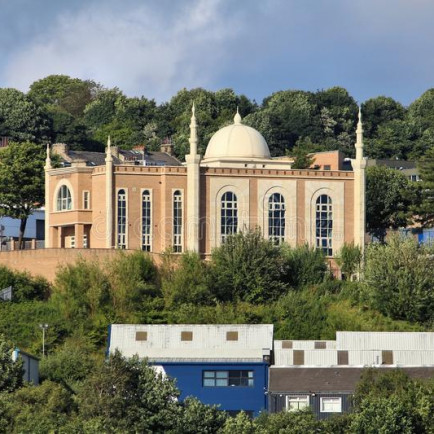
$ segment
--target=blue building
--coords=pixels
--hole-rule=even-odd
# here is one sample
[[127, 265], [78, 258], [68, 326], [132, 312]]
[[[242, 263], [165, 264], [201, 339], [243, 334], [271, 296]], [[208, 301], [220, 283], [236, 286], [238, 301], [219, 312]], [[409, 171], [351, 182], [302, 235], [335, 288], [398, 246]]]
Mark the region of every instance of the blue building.
[[273, 341], [273, 325], [121, 325], [115, 324], [110, 327], [109, 352], [113, 353], [117, 348], [125, 357], [139, 356], [147, 359], [171, 378], [176, 379], [177, 386], [181, 393], [180, 399], [195, 395], [202, 403], [219, 405], [221, 409], [233, 414], [242, 410], [254, 417], [267, 408], [268, 371]]

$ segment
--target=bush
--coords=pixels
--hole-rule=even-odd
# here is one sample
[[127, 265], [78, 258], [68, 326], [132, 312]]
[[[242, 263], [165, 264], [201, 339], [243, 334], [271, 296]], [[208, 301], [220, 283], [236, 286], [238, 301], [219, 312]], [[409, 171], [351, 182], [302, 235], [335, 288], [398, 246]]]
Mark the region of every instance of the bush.
[[19, 302], [35, 300], [46, 300], [50, 293], [50, 286], [47, 280], [42, 277], [33, 277], [29, 274], [25, 272], [19, 272], [13, 271], [5, 266], [0, 265], [0, 291], [5, 288], [12, 286], [13, 290], [13, 295], [12, 302]]
[[309, 247], [308, 245], [298, 246], [293, 248], [286, 244], [284, 244], [281, 249], [283, 260], [283, 281], [293, 288], [300, 288], [304, 286], [321, 283], [324, 279], [328, 270], [324, 254], [321, 250]]
[[432, 250], [423, 246], [419, 246], [416, 240], [392, 235], [385, 246], [377, 243], [369, 245], [366, 254], [364, 294], [371, 306], [394, 319], [403, 319], [411, 321], [428, 322], [434, 320], [434, 256]]

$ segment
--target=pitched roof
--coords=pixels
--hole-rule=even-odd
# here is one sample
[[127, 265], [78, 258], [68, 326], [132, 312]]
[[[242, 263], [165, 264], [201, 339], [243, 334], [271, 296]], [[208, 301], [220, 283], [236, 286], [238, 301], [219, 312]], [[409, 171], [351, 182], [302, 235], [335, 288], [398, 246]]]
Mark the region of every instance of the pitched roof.
[[[362, 373], [365, 368], [352, 368], [346, 367], [338, 368], [334, 367], [326, 368], [311, 368], [293, 367], [289, 368], [271, 367], [269, 375], [269, 388], [270, 392], [354, 392], [356, 385], [360, 380]], [[412, 378], [428, 379], [434, 376], [434, 367], [422, 367], [400, 368], [379, 367], [378, 370], [382, 372], [389, 372], [393, 369], [401, 369]]]

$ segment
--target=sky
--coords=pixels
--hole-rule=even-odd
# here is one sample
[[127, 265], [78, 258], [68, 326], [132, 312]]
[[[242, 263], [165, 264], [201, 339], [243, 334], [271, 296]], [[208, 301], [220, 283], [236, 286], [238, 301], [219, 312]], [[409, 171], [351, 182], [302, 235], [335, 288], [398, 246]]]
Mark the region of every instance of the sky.
[[161, 103], [167, 101], [181, 89], [201, 87], [212, 91], [229, 88], [261, 103], [264, 97], [280, 90], [295, 89], [313, 91], [338, 86], [345, 87], [358, 103], [380, 95], [390, 96], [407, 106], [434, 84], [434, 0], [0, 0], [0, 88], [11, 87], [27, 92], [32, 83], [51, 74], [63, 74], [82, 79], [91, 79], [108, 88], [116, 87], [129, 96], [143, 96]]

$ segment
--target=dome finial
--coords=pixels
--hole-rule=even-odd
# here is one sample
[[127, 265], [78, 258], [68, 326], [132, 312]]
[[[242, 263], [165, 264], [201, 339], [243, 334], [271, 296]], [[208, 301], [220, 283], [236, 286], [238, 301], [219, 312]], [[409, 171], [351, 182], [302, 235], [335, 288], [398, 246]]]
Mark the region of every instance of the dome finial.
[[242, 119], [239, 113], [239, 109], [237, 105], [237, 111], [234, 117], [234, 124], [237, 124], [238, 125], [242, 123]]
[[358, 116], [358, 120], [356, 132], [356, 142], [355, 146], [356, 150], [356, 159], [361, 160], [363, 157], [363, 132], [362, 119], [361, 106], [359, 106]]

